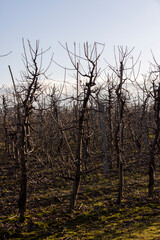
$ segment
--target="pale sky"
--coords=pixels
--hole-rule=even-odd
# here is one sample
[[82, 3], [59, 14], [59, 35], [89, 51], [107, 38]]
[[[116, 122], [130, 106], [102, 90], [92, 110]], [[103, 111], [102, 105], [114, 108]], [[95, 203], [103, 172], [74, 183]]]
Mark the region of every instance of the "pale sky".
[[[0, 55], [13, 51], [10, 55], [4, 58], [0, 58], [0, 85], [5, 84], [10, 85], [11, 81], [7, 65], [11, 65], [15, 77], [19, 78], [19, 73], [23, 68], [21, 53], [23, 52], [22, 43], [22, 37], [30, 40], [33, 46], [36, 40], [40, 40], [40, 46], [45, 49], [51, 46], [50, 56], [54, 51], [54, 59], [59, 63], [66, 66], [70, 65], [65, 52], [58, 43], [59, 40], [62, 43], [68, 42], [69, 46], [73, 46], [73, 42], [82, 43], [86, 41], [90, 43], [97, 41], [105, 44], [105, 50], [103, 56], [108, 62], [112, 61], [113, 51], [113, 47], [119, 45], [127, 46], [130, 48], [135, 47], [135, 59], [142, 50], [141, 60], [142, 62], [142, 73], [148, 70], [148, 60], [152, 59], [150, 51], [151, 48], [160, 64], [160, 0], [74, 0], [0, 0]], [[51, 76], [57, 80], [59, 75], [55, 66], [51, 66], [50, 72], [54, 74]]]

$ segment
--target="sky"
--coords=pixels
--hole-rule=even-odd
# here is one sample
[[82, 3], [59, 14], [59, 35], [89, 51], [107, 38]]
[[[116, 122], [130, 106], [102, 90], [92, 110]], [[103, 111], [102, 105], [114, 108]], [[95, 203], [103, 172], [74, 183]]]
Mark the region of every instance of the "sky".
[[[30, 41], [34, 47], [36, 40], [40, 40], [40, 45], [44, 50], [51, 46], [51, 50], [47, 53], [47, 57], [44, 62], [44, 66], [50, 60], [50, 56], [54, 53], [54, 60], [65, 67], [71, 66], [65, 50], [60, 46], [59, 41], [63, 44], [67, 43], [73, 49], [73, 43], [82, 44], [87, 41], [92, 44], [95, 41], [100, 42], [105, 44], [105, 49], [102, 58], [114, 65], [113, 58], [113, 48], [120, 45], [130, 48], [135, 47], [133, 54], [135, 58], [142, 52], [141, 57], [142, 64], [141, 73], [145, 73], [148, 69], [149, 65], [148, 61], [152, 61], [150, 49], [154, 52], [156, 59], [160, 64], [160, 0], [72, 0], [0, 0], [0, 55], [13, 51], [8, 56], [0, 58], [0, 86], [12, 84], [8, 68], [10, 64], [15, 78], [20, 80], [20, 71], [24, 69], [22, 58], [23, 49], [22, 38]], [[56, 66], [51, 65], [49, 72], [52, 73], [52, 78], [57, 81], [62, 80], [64, 72]]]

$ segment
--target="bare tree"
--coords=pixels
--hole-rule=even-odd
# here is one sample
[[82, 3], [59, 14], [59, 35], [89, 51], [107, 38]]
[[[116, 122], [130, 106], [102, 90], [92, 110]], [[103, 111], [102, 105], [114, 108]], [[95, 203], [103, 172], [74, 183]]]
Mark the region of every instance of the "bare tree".
[[[92, 89], [95, 85], [96, 84], [96, 80], [99, 74], [99, 72], [97, 69], [97, 63], [102, 53], [101, 51], [99, 55], [97, 52], [97, 43], [94, 43], [93, 47], [91, 47], [88, 43], [84, 43], [84, 57], [76, 55], [76, 53], [72, 53], [69, 49], [67, 45], [67, 43], [65, 49], [66, 49], [72, 64], [73, 65], [76, 72], [79, 76], [83, 77], [85, 82], [83, 98], [81, 97], [81, 102], [82, 104], [78, 106], [79, 111], [78, 122], [78, 129], [77, 144], [75, 168], [75, 173], [73, 186], [73, 190], [71, 195], [70, 206], [70, 210], [73, 210], [75, 206], [76, 202], [76, 200], [79, 189], [82, 171], [83, 153], [82, 145], [83, 147], [84, 127], [85, 117], [89, 100], [92, 94]], [[80, 61], [83, 61], [81, 60], [85, 61], [85, 67], [83, 66], [82, 65]], [[80, 100], [78, 97], [77, 102], [79, 102]], [[87, 70], [85, 71], [84, 69], [86, 66]], [[104, 47], [103, 44], [102, 47]], [[76, 63], [79, 62], [79, 64]], [[77, 76], [76, 79], [78, 79]]]
[[[14, 89], [17, 101], [17, 137], [19, 153], [19, 158], [21, 169], [20, 193], [20, 195], [18, 203], [20, 215], [20, 221], [24, 223], [25, 217], [26, 206], [27, 196], [27, 165], [28, 159], [34, 149], [34, 147], [31, 141], [30, 133], [31, 129], [31, 125], [30, 118], [33, 112], [34, 105], [33, 105], [36, 100], [41, 92], [40, 76], [46, 77], [46, 70], [43, 70], [42, 65], [42, 57], [44, 53], [43, 50], [39, 51], [39, 41], [36, 41], [35, 51], [28, 40], [28, 49], [29, 55], [27, 51], [25, 44], [23, 39], [23, 44], [24, 52], [23, 59], [25, 67], [25, 72], [22, 73], [22, 80], [19, 84], [19, 86], [16, 86], [12, 73], [10, 66], [9, 67], [14, 87]], [[28, 59], [28, 54], [30, 58], [30, 60]]]
[[[117, 58], [115, 56], [116, 63], [116, 67], [109, 66], [117, 77], [117, 85], [115, 85], [116, 102], [115, 113], [115, 119], [116, 121], [115, 126], [116, 126], [115, 130], [115, 134], [114, 138], [116, 155], [117, 161], [117, 166], [119, 170], [119, 183], [118, 192], [117, 203], [119, 204], [121, 203], [123, 188], [123, 162], [124, 162], [123, 158], [124, 148], [123, 143], [124, 145], [124, 138], [123, 140], [124, 134], [124, 121], [123, 121], [127, 95], [128, 90], [123, 85], [129, 81], [132, 81], [132, 75], [134, 72], [134, 68], [135, 64], [131, 61], [131, 65], [127, 68], [127, 62], [134, 57], [130, 56], [133, 50], [132, 48], [129, 52], [128, 48], [118, 47], [118, 51], [119, 59], [117, 62]], [[119, 66], [118, 68], [118, 63], [119, 61]]]
[[[149, 197], [153, 198], [154, 192], [155, 173], [156, 169], [155, 162], [156, 149], [160, 149], [159, 143], [160, 135], [160, 67], [155, 58], [153, 54], [154, 65], [153, 63], [152, 66], [155, 69], [150, 73], [149, 78], [152, 84], [152, 91], [150, 91], [150, 93], [153, 99], [154, 103], [154, 121], [152, 121], [152, 126], [154, 123], [154, 130], [153, 135], [154, 137], [151, 142], [151, 139], [150, 142], [149, 163], [149, 178], [148, 191]], [[153, 126], [150, 127], [153, 129]], [[157, 74], [158, 72], [158, 76]]]

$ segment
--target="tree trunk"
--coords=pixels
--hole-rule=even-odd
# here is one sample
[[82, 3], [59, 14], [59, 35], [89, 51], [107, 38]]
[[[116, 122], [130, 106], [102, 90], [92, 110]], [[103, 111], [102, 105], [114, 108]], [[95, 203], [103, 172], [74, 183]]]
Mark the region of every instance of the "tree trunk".
[[106, 141], [106, 130], [105, 121], [106, 123], [105, 118], [104, 105], [101, 103], [99, 103], [99, 107], [100, 119], [101, 135], [102, 143], [103, 161], [103, 170], [104, 174], [106, 174], [108, 170], [108, 164], [107, 151], [106, 146], [107, 148]]
[[108, 135], [108, 149], [109, 155], [108, 153], [109, 157], [108, 160], [109, 168], [112, 169], [113, 167], [112, 159], [113, 147], [113, 143], [112, 128], [112, 91], [113, 90], [109, 89], [109, 93], [108, 106], [108, 131], [109, 132]]
[[83, 121], [84, 115], [81, 119], [80, 117], [79, 124], [79, 132], [78, 143], [77, 156], [76, 169], [74, 181], [73, 185], [73, 189], [70, 202], [70, 210], [71, 212], [74, 208], [76, 203], [77, 195], [79, 190], [81, 174], [81, 168], [82, 152], [82, 142], [83, 126]]
[[150, 157], [149, 166], [149, 186], [148, 184], [149, 192], [149, 197], [152, 198], [153, 198], [154, 184], [155, 168], [154, 153], [151, 149]]
[[159, 86], [156, 92], [157, 92], [155, 96], [155, 111], [156, 123], [155, 136], [153, 142], [151, 146], [150, 154], [149, 165], [149, 178], [148, 191], [149, 197], [153, 198], [154, 185], [155, 171], [155, 152], [157, 143], [159, 139], [160, 123], [160, 83]]
[[20, 156], [21, 172], [21, 186], [20, 195], [18, 203], [20, 215], [20, 222], [24, 222], [25, 218], [26, 205], [27, 193], [27, 170], [25, 154], [25, 144], [24, 140], [25, 136], [24, 126], [22, 132], [22, 137], [20, 145]]
[[75, 206], [78, 192], [79, 191], [80, 181], [81, 174], [80, 161], [77, 161], [76, 169], [75, 178], [74, 180], [73, 189], [70, 202], [70, 210], [73, 210]]
[[122, 196], [123, 190], [123, 164], [121, 160], [119, 163], [119, 184], [118, 191], [117, 204], [120, 205], [121, 203]]

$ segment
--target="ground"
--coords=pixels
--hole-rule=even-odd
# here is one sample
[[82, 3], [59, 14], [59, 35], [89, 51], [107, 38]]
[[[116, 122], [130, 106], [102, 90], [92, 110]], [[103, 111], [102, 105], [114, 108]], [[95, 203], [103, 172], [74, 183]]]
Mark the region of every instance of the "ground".
[[116, 171], [111, 172], [105, 176], [100, 169], [83, 177], [77, 202], [77, 206], [74, 212], [68, 214], [69, 201], [72, 183], [63, 179], [55, 177], [51, 169], [46, 168], [34, 163], [34, 167], [30, 168], [26, 217], [26, 221], [23, 224], [19, 222], [19, 216], [17, 203], [19, 192], [19, 174], [13, 166], [9, 159], [5, 162], [1, 163], [0, 178], [0, 239], [54, 239], [63, 239], [67, 240], [72, 239], [76, 240], [81, 239], [103, 239], [116, 240], [120, 239], [127, 240], [135, 239], [140, 240], [142, 239], [147, 240], [152, 239], [156, 240], [160, 239], [160, 229], [159, 225], [160, 219], [160, 177], [159, 170], [157, 170], [155, 188], [154, 198], [150, 200], [147, 196], [147, 188], [148, 182], [147, 165], [142, 167], [139, 171], [128, 168], [124, 171], [124, 184], [123, 199], [120, 207], [116, 204], [118, 184], [118, 175]]

